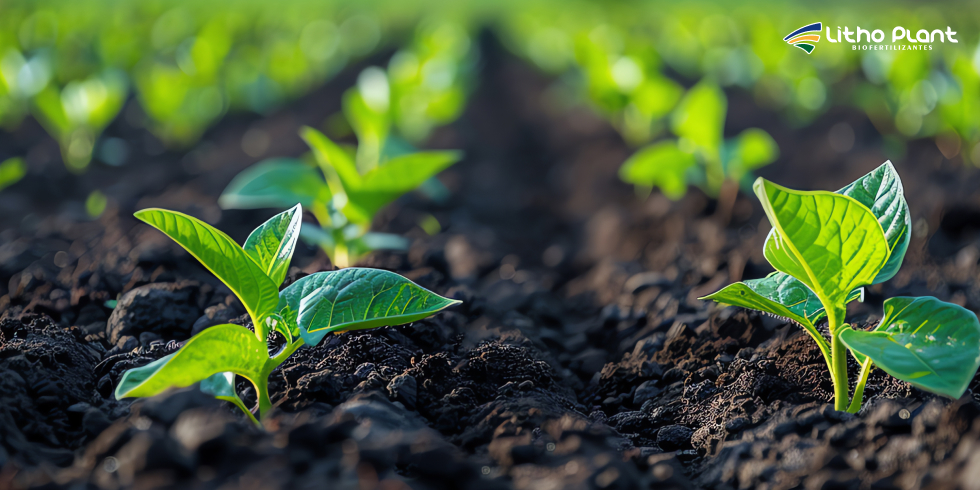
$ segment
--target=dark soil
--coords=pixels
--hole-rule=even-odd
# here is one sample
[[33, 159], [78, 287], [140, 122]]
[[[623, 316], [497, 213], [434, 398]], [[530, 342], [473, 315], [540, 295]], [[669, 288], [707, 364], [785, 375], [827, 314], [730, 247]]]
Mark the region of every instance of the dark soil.
[[[487, 41], [481, 82], [463, 118], [434, 135], [433, 147], [465, 149], [467, 159], [441, 175], [454, 197], [441, 205], [413, 193], [384, 211], [375, 228], [403, 234], [414, 241], [408, 253], [377, 253], [361, 265], [391, 269], [464, 304], [413, 325], [331, 336], [317, 347], [299, 350], [270, 379], [277, 411], [264, 433], [229, 406], [191, 388], [136, 402], [110, 396], [123, 371], [169, 354], [194, 333], [215, 324], [246, 321], [243, 311], [226, 288], [166, 237], [130, 217], [137, 208], [161, 206], [200, 216], [241, 241], [273, 211], [220, 211], [216, 197], [234, 174], [254, 161], [240, 150], [241, 135], [253, 128], [274, 135], [269, 155], [298, 155], [304, 148], [296, 133], [301, 124], [317, 125], [338, 110], [339, 95], [354, 76], [349, 72], [299, 103], [265, 118], [231, 117], [206, 135], [206, 142], [187, 153], [161, 152], [132, 115], [114, 123], [108, 134], [132, 142], [130, 162], [121, 168], [99, 167], [79, 179], [58, 171], [57, 150], [35, 125], [0, 137], [0, 147], [29, 154], [32, 176], [0, 195], [4, 211], [0, 240], [0, 488], [464, 488], [851, 489], [980, 488], [980, 405], [973, 390], [956, 402], [938, 398], [876, 372], [868, 383], [865, 407], [857, 416], [832, 411], [830, 379], [816, 346], [796, 326], [751, 312], [700, 302], [696, 298], [742, 278], [761, 277], [771, 270], [760, 252], [768, 226], [753, 196], [713, 200], [694, 190], [677, 203], [656, 194], [642, 201], [615, 174], [630, 151], [608, 125], [588, 110], [557, 102], [547, 80]], [[913, 239], [902, 271], [892, 281], [869, 289], [866, 303], [853, 306], [850, 319], [861, 326], [875, 322], [885, 297], [929, 294], [979, 310], [980, 202], [978, 171], [943, 157], [930, 141], [914, 141], [893, 161], [903, 178], [913, 217]], [[837, 189], [885, 161], [884, 142], [864, 114], [834, 109], [804, 129], [792, 128], [735, 89], [726, 128], [732, 135], [756, 125], [774, 134], [783, 156], [761, 174], [791, 187]], [[846, 154], [833, 153], [826, 141], [829, 127], [844, 120], [855, 128], [857, 145]], [[297, 253], [289, 280], [331, 267], [323, 254], [304, 246]], [[112, 204], [98, 221], [85, 221], [80, 203], [93, 188], [104, 188]], [[444, 231], [430, 238], [416, 224], [427, 212], [439, 219]], [[239, 384], [244, 398], [255, 397], [247, 383]], [[104, 302], [119, 298], [114, 312]]]

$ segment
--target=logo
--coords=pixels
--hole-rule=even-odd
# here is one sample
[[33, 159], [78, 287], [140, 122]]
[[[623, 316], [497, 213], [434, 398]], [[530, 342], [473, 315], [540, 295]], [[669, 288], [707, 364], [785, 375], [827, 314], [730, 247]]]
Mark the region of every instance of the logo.
[[789, 44], [795, 46], [805, 51], [809, 54], [814, 50], [815, 44], [819, 41], [822, 28], [822, 23], [818, 22], [799, 28], [782, 39]]

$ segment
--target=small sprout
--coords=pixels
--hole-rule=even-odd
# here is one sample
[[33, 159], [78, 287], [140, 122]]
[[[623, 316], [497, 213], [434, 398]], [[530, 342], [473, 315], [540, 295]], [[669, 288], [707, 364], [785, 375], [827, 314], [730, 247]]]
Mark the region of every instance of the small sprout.
[[0, 190], [10, 186], [21, 180], [26, 174], [26, 166], [24, 160], [19, 157], [13, 157], [0, 162]]
[[89, 194], [85, 202], [86, 213], [90, 218], [95, 219], [101, 216], [107, 207], [108, 199], [101, 191], [95, 190]]
[[[930, 297], [895, 297], [884, 301], [884, 317], [872, 331], [856, 330], [844, 322], [847, 302], [863, 299], [863, 287], [887, 281], [898, 272], [910, 241], [911, 223], [902, 184], [893, 166], [889, 161], [837, 192], [791, 190], [759, 178], [753, 186], [773, 227], [766, 241], [763, 254], [777, 271], [765, 278], [732, 284], [702, 299], [749, 308], [792, 320], [805, 329], [818, 345], [829, 368], [834, 387], [835, 409], [855, 413], [860, 409], [868, 376], [874, 366], [923, 390], [958, 399], [964, 393], [980, 365], [980, 323], [974, 313], [962, 307]], [[853, 396], [849, 403], [847, 351], [862, 365]], [[829, 325], [830, 342], [815, 326], [825, 318]]]
[[[224, 233], [193, 217], [162, 209], [145, 209], [136, 213], [136, 217], [165, 233], [193, 255], [234, 293], [246, 308], [255, 332], [238, 325], [226, 324], [210, 327], [188, 340], [178, 351], [142, 367], [126, 371], [115, 390], [116, 398], [153, 396], [171, 387], [186, 387], [198, 382], [203, 392], [235, 404], [257, 423], [252, 411], [245, 406], [235, 390], [236, 375], [249, 380], [256, 389], [260, 417], [267, 417], [272, 407], [268, 389], [268, 376], [295, 351], [305, 345], [315, 346], [329, 333], [406, 324], [423, 319], [460, 302], [439, 296], [392, 272], [374, 269], [356, 268], [316, 273], [299, 279], [280, 292], [279, 285], [283, 282], [300, 233], [302, 208], [298, 205], [275, 216], [252, 232], [242, 248]], [[274, 331], [282, 335], [287, 342], [270, 356], [269, 334]]]

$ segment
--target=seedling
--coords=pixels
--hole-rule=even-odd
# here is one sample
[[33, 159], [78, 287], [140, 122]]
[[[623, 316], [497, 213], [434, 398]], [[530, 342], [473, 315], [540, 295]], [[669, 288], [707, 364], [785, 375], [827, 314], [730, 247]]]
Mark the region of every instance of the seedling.
[[636, 185], [639, 193], [646, 194], [656, 186], [669, 198], [678, 199], [686, 193], [688, 184], [697, 185], [710, 195], [718, 197], [725, 180], [744, 184], [747, 189], [753, 171], [776, 160], [780, 151], [774, 140], [766, 131], [756, 128], [747, 129], [734, 138], [725, 139], [723, 134], [728, 99], [717, 85], [705, 80], [689, 90], [671, 115], [671, 127], [678, 139], [667, 139], [640, 149], [624, 163], [620, 170], [622, 180]]
[[[235, 390], [235, 375], [248, 379], [256, 390], [259, 417], [267, 417], [272, 407], [268, 389], [268, 376], [301, 346], [318, 344], [327, 334], [405, 324], [420, 320], [460, 302], [439, 296], [392, 272], [374, 269], [356, 268], [316, 273], [302, 278], [280, 291], [300, 232], [302, 208], [297, 206], [275, 216], [253, 231], [242, 247], [224, 233], [197, 219], [177, 212], [160, 209], [145, 209], [136, 213], [136, 217], [165, 233], [195, 257], [231, 290], [245, 307], [255, 331], [233, 324], [213, 326], [189, 339], [178, 351], [142, 367], [125, 372], [115, 390], [115, 398], [152, 396], [172, 387], [185, 387], [199, 382], [201, 390], [220, 399], [232, 402], [258, 423], [252, 411], [247, 408]], [[285, 340], [270, 343], [270, 335], [274, 330]]]
[[[764, 255], [777, 271], [765, 278], [736, 283], [701, 299], [754, 309], [790, 320], [802, 326], [818, 345], [828, 366], [834, 388], [835, 409], [855, 413], [860, 410], [867, 378], [874, 366], [923, 390], [958, 399], [964, 393], [980, 365], [980, 323], [974, 313], [962, 307], [930, 297], [893, 297], [884, 302], [884, 317], [872, 331], [856, 330], [844, 322], [847, 302], [862, 298], [864, 286], [881, 283], [893, 277], [899, 270], [910, 240], [910, 217], [900, 178], [889, 161], [837, 192], [791, 190], [759, 178], [753, 186], [773, 227], [764, 245]], [[846, 348], [862, 367], [849, 403], [849, 383]], [[825, 318], [830, 342], [816, 325]]]
[[386, 160], [363, 173], [358, 168], [353, 155], [316, 130], [306, 127], [300, 133], [310, 146], [319, 170], [298, 159], [278, 158], [264, 161], [236, 176], [221, 196], [219, 203], [225, 209], [241, 209], [291, 206], [298, 203], [308, 207], [321, 226], [304, 225], [302, 235], [305, 240], [321, 247], [336, 266], [344, 268], [367, 252], [379, 249], [404, 249], [408, 244], [402, 237], [392, 234], [369, 232], [369, 228], [378, 211], [402, 195], [416, 188], [458, 160], [461, 154], [454, 151], [426, 151], [401, 155]]

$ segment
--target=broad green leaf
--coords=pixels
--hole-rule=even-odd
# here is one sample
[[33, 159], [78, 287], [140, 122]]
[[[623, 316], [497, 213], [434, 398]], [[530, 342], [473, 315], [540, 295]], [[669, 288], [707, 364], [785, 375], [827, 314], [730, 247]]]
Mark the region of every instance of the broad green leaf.
[[317, 345], [327, 333], [406, 324], [425, 318], [445, 308], [461, 302], [442, 297], [423, 288], [395, 273], [383, 270], [362, 268], [348, 268], [340, 270], [316, 273], [300, 279], [282, 291], [278, 309], [287, 322], [298, 324], [301, 336], [309, 345]]
[[727, 109], [727, 99], [723, 91], [714, 83], [707, 81], [701, 81], [689, 90], [673, 113], [671, 122], [674, 133], [683, 138], [687, 138], [711, 157], [717, 159], [723, 136], [724, 125]]
[[883, 229], [891, 252], [888, 261], [874, 279], [874, 284], [883, 282], [893, 277], [900, 268], [910, 241], [911, 220], [907, 203], [905, 199], [903, 186], [899, 176], [889, 160], [885, 163], [837, 192], [854, 198], [870, 209], [877, 218]]
[[154, 396], [171, 387], [185, 387], [204, 380], [217, 373], [231, 372], [243, 376], [254, 383], [261, 380], [266, 361], [269, 359], [266, 344], [258, 340], [252, 332], [239, 325], [225, 324], [208, 328], [190, 339], [176, 352], [142, 367], [126, 371], [115, 391], [115, 398]]
[[888, 258], [888, 246], [880, 225], [871, 211], [853, 198], [825, 191], [797, 191], [785, 188], [759, 178], [753, 186], [773, 227], [770, 237], [766, 242], [764, 253], [767, 259], [777, 270], [793, 276], [812, 290], [826, 307], [835, 309], [836, 322], [843, 319], [841, 311], [852, 291], [871, 282]]
[[247, 239], [243, 247], [245, 251], [276, 285], [281, 285], [286, 275], [299, 236], [302, 223], [302, 207], [298, 204], [292, 208], [271, 218], [253, 231]]
[[[732, 284], [717, 292], [699, 299], [710, 299], [721, 303], [758, 310], [789, 319], [805, 327], [812, 327], [826, 316], [826, 312], [818, 297], [800, 281], [782, 272], [774, 272], [765, 278], [750, 280]], [[857, 288], [847, 297], [845, 301], [863, 300], [863, 288]]]
[[178, 212], [154, 208], [148, 208], [135, 213], [136, 217], [163, 232], [179, 244], [199, 261], [230, 289], [241, 301], [255, 324], [256, 336], [264, 342], [269, 331], [264, 319], [276, 311], [279, 295], [277, 286], [235, 241], [222, 232], [197, 219]]
[[344, 184], [348, 202], [343, 211], [351, 222], [361, 224], [368, 224], [379, 210], [402, 195], [418, 187], [427, 180], [461, 159], [461, 153], [454, 151], [425, 151], [397, 157], [365, 174], [360, 184], [355, 186]]
[[840, 334], [842, 342], [856, 355], [870, 357], [873, 363], [891, 375], [921, 389], [956, 399], [964, 393], [980, 365], [980, 323], [974, 313], [962, 307], [930, 297], [897, 297], [886, 300], [884, 304], [885, 316], [874, 331], [863, 331], [846, 328]]
[[299, 204], [309, 207], [316, 203], [327, 203], [331, 197], [330, 188], [316, 169], [296, 159], [284, 158], [267, 159], [238, 174], [226, 188], [219, 199], [219, 205], [224, 209], [286, 208]]
[[362, 178], [352, 158], [344, 149], [337, 145], [322, 133], [310, 127], [305, 126], [300, 130], [300, 135], [313, 151], [319, 165], [326, 170], [331, 170], [336, 173], [344, 188], [359, 188]]
[[640, 150], [629, 158], [619, 170], [620, 179], [638, 185], [659, 187], [665, 196], [674, 200], [683, 197], [687, 189], [687, 170], [696, 164], [694, 155], [683, 151], [678, 148], [676, 141], [665, 141], [648, 146]]

